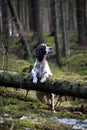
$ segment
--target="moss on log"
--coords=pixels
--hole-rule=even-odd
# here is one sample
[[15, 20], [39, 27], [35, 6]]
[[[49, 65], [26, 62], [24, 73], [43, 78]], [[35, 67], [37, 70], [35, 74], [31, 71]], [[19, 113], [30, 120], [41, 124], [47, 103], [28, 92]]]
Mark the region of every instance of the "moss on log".
[[74, 97], [87, 99], [87, 82], [82, 82], [82, 83], [74, 81], [69, 81], [53, 79], [52, 77], [48, 78], [46, 82], [42, 84], [43, 83], [38, 82], [38, 84], [34, 84], [33, 85], [32, 80], [29, 74], [27, 73], [21, 72], [23, 73], [10, 72], [9, 70], [8, 72], [4, 71], [0, 71], [0, 86], [11, 87], [15, 88], [19, 88], [27, 90], [31, 90], [42, 91], [46, 92], [53, 93], [61, 95], [73, 96]]

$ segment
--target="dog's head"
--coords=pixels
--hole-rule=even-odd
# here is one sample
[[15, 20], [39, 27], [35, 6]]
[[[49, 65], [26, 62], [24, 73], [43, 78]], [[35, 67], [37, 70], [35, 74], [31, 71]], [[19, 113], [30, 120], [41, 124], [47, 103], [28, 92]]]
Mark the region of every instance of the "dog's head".
[[37, 58], [40, 63], [46, 55], [47, 56], [50, 52], [51, 53], [52, 52], [52, 48], [45, 45], [45, 44], [41, 44], [37, 46], [36, 51], [36, 58]]

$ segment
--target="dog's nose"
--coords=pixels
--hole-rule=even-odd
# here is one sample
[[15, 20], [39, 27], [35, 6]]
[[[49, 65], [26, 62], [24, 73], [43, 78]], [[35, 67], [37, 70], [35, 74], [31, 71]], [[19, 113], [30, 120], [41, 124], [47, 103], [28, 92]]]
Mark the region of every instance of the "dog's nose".
[[48, 47], [47, 46], [46, 51], [47, 56], [49, 53], [52, 53], [52, 47]]
[[50, 47], [50, 51], [51, 50], [54, 48]]
[[51, 46], [49, 49], [51, 53], [53, 49], [53, 48]]

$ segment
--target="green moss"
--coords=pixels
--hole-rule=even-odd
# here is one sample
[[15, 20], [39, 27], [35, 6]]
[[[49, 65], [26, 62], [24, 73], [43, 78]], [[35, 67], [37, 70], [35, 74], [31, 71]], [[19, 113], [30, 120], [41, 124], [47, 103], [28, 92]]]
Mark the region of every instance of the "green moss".
[[14, 122], [15, 122], [17, 126], [27, 127], [30, 128], [34, 128], [35, 126], [33, 121], [28, 119], [23, 120], [15, 119]]
[[66, 59], [63, 59], [62, 63], [63, 61], [63, 65], [65, 65], [68, 69], [70, 71], [81, 74], [82, 75], [87, 75], [87, 51], [83, 51], [80, 53], [71, 55], [71, 56]]
[[[69, 97], [67, 102], [63, 101], [60, 107], [56, 108], [56, 113], [52, 113], [49, 109], [48, 105], [41, 103], [36, 99], [35, 94], [33, 91], [29, 91], [28, 97], [25, 99], [23, 98], [25, 95], [26, 94], [24, 90], [19, 90], [15, 91], [15, 90], [11, 88], [9, 89], [4, 88], [0, 88], [0, 95], [4, 95], [2, 96], [4, 97], [0, 96], [0, 116], [3, 116], [5, 112], [6, 113], [10, 113], [9, 114], [13, 119], [14, 120], [10, 123], [14, 122], [16, 127], [20, 128], [27, 127], [33, 129], [35, 128], [40, 130], [41, 129], [43, 128], [43, 130], [66, 130], [71, 130], [72, 128], [72, 126], [61, 124], [54, 120], [49, 117], [55, 117], [55, 116], [59, 118], [74, 118], [83, 119], [87, 117], [87, 114], [84, 114], [82, 113], [83, 109], [80, 105], [84, 103], [83, 100], [78, 102], [74, 101], [72, 101]], [[23, 119], [19, 119], [23, 116], [27, 116], [28, 118], [21, 120]], [[77, 113], [74, 114], [75, 110]], [[79, 115], [78, 113], [79, 110]], [[19, 97], [21, 98], [18, 98]]]
[[26, 127], [33, 129], [36, 128], [37, 129], [50, 130], [59, 130], [57, 129], [62, 130], [68, 129], [66, 130], [71, 130], [72, 126], [68, 125], [65, 125], [57, 122], [49, 119], [50, 120], [43, 119], [36, 117], [38, 118], [32, 117], [34, 119], [27, 119], [19, 120], [17, 119], [13, 121], [19, 126]]
[[69, 43], [76, 43], [77, 41], [77, 30], [71, 30], [73, 31], [69, 31], [68, 36], [69, 34]]

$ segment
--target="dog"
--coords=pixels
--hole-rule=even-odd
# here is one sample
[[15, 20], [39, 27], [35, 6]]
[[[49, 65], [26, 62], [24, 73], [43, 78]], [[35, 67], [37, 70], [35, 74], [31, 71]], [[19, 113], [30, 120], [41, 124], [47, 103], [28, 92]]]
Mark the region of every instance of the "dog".
[[[37, 46], [36, 51], [36, 60], [33, 68], [31, 72], [31, 75], [33, 79], [33, 83], [36, 84], [38, 83], [38, 79], [40, 79], [40, 82], [43, 83], [44, 83], [49, 76], [52, 76], [52, 73], [48, 64], [47, 57], [51, 52], [52, 54], [52, 48], [47, 46], [48, 45], [42, 44], [41, 44]], [[41, 92], [37, 91], [36, 94], [37, 98], [43, 103], [45, 102], [44, 96], [45, 97], [46, 95], [47, 101], [51, 106], [53, 112], [55, 112], [54, 107], [54, 94], [52, 93], [45, 92]]]

